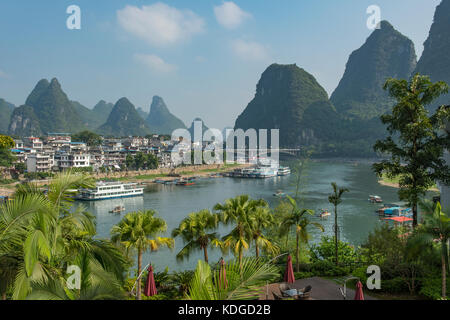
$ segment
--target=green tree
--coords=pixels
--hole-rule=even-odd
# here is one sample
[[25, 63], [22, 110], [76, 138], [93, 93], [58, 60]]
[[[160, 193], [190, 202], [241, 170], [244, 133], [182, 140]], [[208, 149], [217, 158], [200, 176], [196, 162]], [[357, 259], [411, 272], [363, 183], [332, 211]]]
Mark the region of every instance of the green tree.
[[135, 167], [134, 157], [130, 154], [127, 154], [126, 156], [125, 163], [127, 169], [131, 169]]
[[407, 80], [388, 79], [383, 88], [389, 91], [390, 96], [396, 99], [397, 104], [393, 107], [392, 113], [381, 116], [381, 121], [386, 124], [389, 135], [386, 139], [377, 141], [374, 147], [375, 151], [390, 155], [390, 159], [373, 164], [374, 171], [380, 176], [384, 173], [390, 178], [399, 177], [399, 198], [408, 202], [412, 206], [413, 216], [413, 226], [416, 227], [418, 223], [418, 203], [421, 197], [438, 180], [450, 184], [450, 168], [445, 163], [442, 157], [445, 149], [450, 147], [450, 140], [448, 132], [442, 129], [446, 120], [450, 120], [450, 113], [449, 108], [439, 108], [431, 117], [425, 107], [430, 104], [441, 95], [448, 92], [448, 85], [443, 82], [432, 83], [428, 77], [417, 74], [408, 82]]
[[[140, 275], [142, 267], [142, 256], [147, 250], [156, 251], [163, 245], [173, 249], [174, 241], [172, 238], [158, 236], [166, 231], [167, 225], [163, 219], [155, 216], [156, 212], [153, 210], [148, 210], [144, 211], [132, 212], [124, 216], [122, 220], [111, 229], [112, 241], [123, 245], [129, 253], [132, 250], [137, 250], [138, 266], [137, 275]], [[137, 282], [137, 299], [141, 301], [141, 279], [139, 278]]]
[[6, 149], [13, 148], [15, 145], [15, 143], [13, 139], [9, 136], [4, 135], [0, 135], [0, 149]]
[[333, 193], [328, 197], [328, 201], [334, 206], [334, 219], [335, 217], [334, 231], [335, 237], [334, 235], [335, 241], [335, 262], [337, 266], [338, 264], [338, 229], [339, 231], [338, 222], [338, 206], [342, 201], [342, 196], [345, 192], [349, 192], [350, 191], [346, 188], [339, 188], [335, 182], [331, 183], [333, 189]]
[[217, 204], [214, 206], [214, 210], [219, 212], [221, 221], [226, 225], [234, 222], [235, 226], [230, 233], [226, 235], [222, 238], [223, 248], [225, 250], [232, 248], [235, 255], [238, 256], [239, 263], [242, 263], [244, 251], [248, 250], [249, 245], [253, 238], [253, 232], [251, 218], [252, 211], [259, 207], [264, 207], [268, 204], [263, 200], [251, 200], [248, 195], [240, 195], [235, 198], [227, 199], [224, 204]]
[[260, 257], [260, 249], [271, 254], [278, 254], [279, 249], [264, 233], [264, 231], [271, 227], [275, 225], [276, 221], [268, 206], [259, 206], [252, 211], [250, 215], [250, 221], [253, 241], [255, 245], [255, 253], [256, 257]]
[[433, 213], [424, 215], [424, 222], [417, 228], [417, 232], [410, 240], [409, 246], [417, 246], [417, 248], [421, 248], [421, 244], [425, 243], [432, 245], [436, 242], [440, 243], [441, 251], [441, 263], [442, 271], [441, 269], [442, 283], [442, 297], [446, 300], [446, 275], [449, 261], [448, 252], [448, 244], [450, 237], [450, 217], [444, 212], [442, 210], [440, 203], [436, 203]]
[[208, 262], [208, 252], [207, 250], [208, 246], [215, 244], [217, 245], [219, 241], [216, 232], [208, 232], [213, 231], [218, 227], [218, 215], [212, 213], [206, 209], [198, 212], [190, 213], [188, 217], [182, 220], [177, 228], [172, 231], [172, 237], [180, 237], [184, 240], [185, 245], [176, 256], [177, 260], [182, 260], [186, 257], [189, 257], [193, 250], [203, 250], [205, 262]]
[[309, 216], [314, 214], [314, 210], [304, 209], [299, 207], [296, 200], [289, 196], [287, 196], [288, 201], [292, 208], [291, 212], [285, 216], [282, 222], [280, 227], [280, 231], [282, 234], [290, 232], [293, 227], [295, 229], [296, 239], [296, 271], [299, 272], [300, 266], [300, 242], [308, 243], [309, 238], [308, 227], [311, 225], [316, 227], [323, 232], [324, 230], [322, 225], [318, 223], [309, 221]]
[[[8, 264], [8, 274], [0, 277], [1, 282], [5, 281], [8, 283], [0, 285], [1, 288], [11, 288], [13, 299], [25, 299], [33, 290], [33, 283], [40, 282], [63, 281], [68, 265], [79, 265], [80, 260], [89, 261], [117, 281], [123, 281], [123, 275], [126, 270], [128, 262], [118, 249], [109, 242], [104, 240], [94, 239], [96, 232], [94, 217], [85, 212], [84, 206], [72, 207], [74, 189], [90, 187], [93, 183], [92, 178], [82, 175], [75, 175], [70, 172], [64, 172], [57, 175], [49, 185], [47, 195], [43, 194], [39, 187], [33, 184], [20, 185], [11, 201], [0, 207], [0, 265]], [[98, 281], [92, 276], [90, 281]]]
[[93, 132], [89, 131], [86, 130], [73, 135], [72, 136], [72, 141], [77, 142], [83, 142], [87, 144], [89, 146], [97, 146], [101, 145], [102, 141], [102, 137], [99, 135]]

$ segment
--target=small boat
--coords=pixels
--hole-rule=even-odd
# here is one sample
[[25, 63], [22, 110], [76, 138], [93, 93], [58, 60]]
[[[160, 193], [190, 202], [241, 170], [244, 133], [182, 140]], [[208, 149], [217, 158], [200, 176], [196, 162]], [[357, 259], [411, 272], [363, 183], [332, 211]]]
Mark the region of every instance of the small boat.
[[369, 195], [369, 197], [368, 201], [372, 203], [382, 203], [383, 201], [381, 197], [374, 195]]
[[123, 206], [118, 206], [113, 209], [114, 210], [109, 211], [109, 213], [120, 213], [124, 211], [125, 211], [125, 207]]
[[323, 210], [322, 208], [321, 213], [319, 213], [319, 217], [322, 218], [324, 218], [330, 216], [331, 214], [327, 209]]
[[177, 182], [176, 185], [181, 186], [190, 186], [195, 184], [196, 183], [192, 180], [181, 180]]
[[285, 167], [281, 166], [278, 168], [277, 175], [280, 176], [286, 176], [291, 174], [291, 171], [289, 167]]
[[285, 197], [286, 195], [285, 193], [280, 190], [277, 191], [277, 192], [273, 194], [273, 196], [280, 197]]

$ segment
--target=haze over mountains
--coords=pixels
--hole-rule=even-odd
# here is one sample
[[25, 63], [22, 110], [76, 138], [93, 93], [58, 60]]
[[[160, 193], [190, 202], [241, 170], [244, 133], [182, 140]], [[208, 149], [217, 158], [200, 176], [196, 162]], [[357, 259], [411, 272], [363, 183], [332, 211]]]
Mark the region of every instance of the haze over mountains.
[[[349, 57], [343, 77], [330, 98], [312, 74], [315, 70], [305, 70], [294, 64], [282, 65], [273, 63], [262, 73], [253, 99], [236, 119], [235, 128], [280, 129], [280, 145], [289, 147], [312, 146], [321, 154], [335, 155], [344, 149], [348, 155], [367, 155], [372, 152], [373, 141], [383, 136], [385, 130], [378, 117], [389, 111], [394, 104], [382, 87], [388, 77], [407, 79], [416, 72], [430, 76], [432, 81], [445, 81], [450, 84], [450, 0], [444, 0], [437, 8], [429, 36], [424, 45], [425, 49], [418, 63], [412, 40], [398, 31], [387, 21], [381, 22], [380, 29], [374, 31], [360, 48], [356, 49]], [[102, 100], [91, 110], [76, 101], [68, 99], [57, 79], [49, 81], [44, 79], [38, 82], [23, 106], [16, 108], [0, 98], [0, 131], [18, 136], [41, 135], [50, 132], [66, 132], [73, 133], [88, 129], [103, 134], [113, 136], [145, 135], [150, 133], [167, 134], [178, 128], [186, 128], [186, 124], [170, 112], [163, 99], [158, 96], [154, 96], [148, 113], [141, 108], [137, 108], [125, 97], [113, 104]], [[450, 95], [446, 95], [430, 108], [450, 103]], [[193, 123], [188, 130], [193, 133]], [[203, 131], [208, 129], [203, 122]]]

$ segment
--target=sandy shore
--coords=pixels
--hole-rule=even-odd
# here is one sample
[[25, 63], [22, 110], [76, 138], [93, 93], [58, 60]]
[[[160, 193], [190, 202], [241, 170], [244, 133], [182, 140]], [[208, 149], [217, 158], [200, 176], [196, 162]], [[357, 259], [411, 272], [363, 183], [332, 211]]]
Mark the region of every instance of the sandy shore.
[[[378, 183], [381, 185], [390, 187], [399, 189], [400, 187], [398, 183], [383, 181], [385, 180], [378, 180]], [[439, 192], [439, 189], [433, 187], [433, 188], [428, 189], [428, 191], [437, 192]]]

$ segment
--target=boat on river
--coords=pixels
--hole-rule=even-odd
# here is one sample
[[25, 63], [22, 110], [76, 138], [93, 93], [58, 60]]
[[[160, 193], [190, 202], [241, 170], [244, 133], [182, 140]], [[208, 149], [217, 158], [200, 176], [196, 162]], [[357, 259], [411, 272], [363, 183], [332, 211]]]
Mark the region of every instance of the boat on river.
[[111, 213], [120, 213], [124, 211], [125, 211], [125, 207], [123, 206], [117, 206], [112, 210], [108, 212]]
[[381, 197], [376, 195], [369, 195], [369, 197], [368, 201], [372, 203], [383, 203], [383, 201]]
[[195, 184], [195, 181], [191, 179], [188, 180], [184, 179], [179, 181], [176, 184], [176, 185], [181, 186], [190, 186]]
[[277, 191], [277, 192], [272, 195], [280, 198], [286, 197], [286, 193], [285, 193], [280, 190]]
[[329, 209], [322, 209], [320, 213], [319, 212], [319, 217], [321, 218], [325, 218], [331, 215], [331, 213], [327, 210]]
[[139, 187], [137, 183], [106, 182], [98, 182], [95, 188], [89, 189], [79, 189], [76, 198], [77, 200], [88, 201], [94, 201], [111, 199], [131, 197], [142, 196], [144, 192], [144, 188]]

